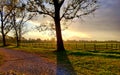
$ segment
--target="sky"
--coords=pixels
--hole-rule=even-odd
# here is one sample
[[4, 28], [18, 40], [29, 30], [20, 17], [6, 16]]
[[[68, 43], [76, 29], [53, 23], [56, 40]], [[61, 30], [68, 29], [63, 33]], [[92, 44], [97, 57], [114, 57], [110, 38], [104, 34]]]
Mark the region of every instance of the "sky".
[[[69, 24], [69, 25], [68, 29], [67, 29], [63, 31], [62, 30], [63, 39], [66, 40], [103, 40], [101, 41], [108, 40], [116, 40], [120, 41], [120, 9], [119, 11], [120, 7], [120, 0], [99, 0], [99, 7], [94, 13], [87, 16], [83, 16], [82, 19], [79, 19]], [[35, 38], [48, 39], [56, 37], [54, 36], [50, 37], [52, 36], [46, 32], [47, 33], [43, 32], [39, 32], [33, 29], [33, 31], [31, 31], [24, 35], [24, 37], [29, 38]], [[44, 21], [50, 22], [49, 21], [49, 19], [44, 19], [39, 17], [35, 17], [34, 20], [29, 21], [29, 25], [30, 24], [34, 26], [35, 25], [39, 25]]]

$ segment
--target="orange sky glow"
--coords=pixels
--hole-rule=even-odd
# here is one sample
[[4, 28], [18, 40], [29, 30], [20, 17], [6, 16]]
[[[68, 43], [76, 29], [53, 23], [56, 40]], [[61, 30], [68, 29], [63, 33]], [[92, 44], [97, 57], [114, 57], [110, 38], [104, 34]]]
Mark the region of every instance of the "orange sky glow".
[[[62, 32], [63, 40], [103, 40], [101, 41], [108, 40], [119, 40], [120, 42], [120, 10], [118, 10], [120, 7], [120, 0], [100, 0], [100, 4], [101, 4], [100, 8], [95, 11], [94, 13], [87, 16], [80, 17], [83, 19], [72, 20], [74, 21], [72, 22], [68, 22], [68, 29], [67, 29], [63, 31]], [[22, 36], [28, 39], [31, 38], [37, 39], [38, 38], [45, 40], [43, 39], [48, 39], [55, 38], [55, 36], [49, 34], [49, 32], [39, 32], [33, 28], [35, 27], [33, 26], [38, 26], [43, 23], [45, 23], [49, 24], [51, 22], [51, 18], [50, 17], [44, 18], [40, 18], [42, 17], [38, 15], [36, 16], [31, 20], [27, 23], [29, 29], [32, 29], [29, 32]], [[64, 25], [62, 22], [61, 25]]]

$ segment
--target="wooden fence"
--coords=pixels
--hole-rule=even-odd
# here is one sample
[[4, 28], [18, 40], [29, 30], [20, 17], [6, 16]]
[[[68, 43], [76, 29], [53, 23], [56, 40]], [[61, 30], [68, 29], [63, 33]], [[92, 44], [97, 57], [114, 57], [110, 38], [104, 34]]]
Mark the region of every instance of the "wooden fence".
[[[65, 48], [68, 49], [72, 49], [85, 50], [102, 50], [105, 49], [103, 50], [109, 49], [116, 50], [120, 50], [120, 43], [64, 43]], [[54, 43], [21, 43], [21, 46], [24, 47], [38, 48], [42, 48], [51, 49], [56, 49], [56, 44]]]

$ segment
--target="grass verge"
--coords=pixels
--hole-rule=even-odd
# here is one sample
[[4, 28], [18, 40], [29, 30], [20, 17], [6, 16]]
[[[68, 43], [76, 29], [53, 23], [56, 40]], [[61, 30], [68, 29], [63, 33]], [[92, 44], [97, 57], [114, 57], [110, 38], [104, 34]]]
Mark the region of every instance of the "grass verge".
[[78, 74], [76, 75], [120, 75], [120, 50], [87, 50], [89, 51], [81, 50], [66, 50], [66, 52], [64, 53], [57, 53], [53, 51], [55, 50], [51, 49], [36, 48], [24, 47], [17, 48], [13, 47], [8, 47], [8, 48], [16, 50], [21, 50], [27, 52], [34, 53], [41, 56], [42, 57], [49, 60], [50, 61], [54, 62], [58, 65], [60, 65], [72, 70], [76, 73], [72, 75]]

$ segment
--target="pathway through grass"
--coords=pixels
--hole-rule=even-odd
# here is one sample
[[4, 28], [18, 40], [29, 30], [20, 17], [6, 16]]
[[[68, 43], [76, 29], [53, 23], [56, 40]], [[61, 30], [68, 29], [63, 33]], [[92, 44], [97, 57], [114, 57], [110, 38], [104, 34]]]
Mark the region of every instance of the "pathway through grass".
[[64, 60], [64, 55], [59, 55], [55, 53], [57, 52], [53, 52], [55, 51], [51, 49], [47, 49], [33, 48], [23, 47], [21, 48], [12, 48], [12, 49], [25, 51], [26, 52], [34, 53], [46, 59], [50, 59], [48, 60], [56, 63], [59, 63], [59, 65], [63, 66], [70, 69], [74, 69], [74, 74], [81, 75], [120, 75], [120, 50], [86, 50], [88, 51], [82, 50], [66, 50], [67, 59], [70, 61]]
[[[13, 49], [0, 48], [0, 53], [4, 55], [5, 56], [4, 61], [4, 65], [3, 63], [0, 67], [0, 75], [1, 75], [2, 72], [2, 74], [3, 75], [10, 75], [8, 74], [3, 74], [4, 73], [11, 72], [9, 71], [14, 71], [18, 73], [21, 73], [21, 75], [24, 75], [22, 74], [27, 75], [57, 75], [55, 74], [60, 75], [73, 75], [71, 74], [70, 74], [68, 70], [67, 70], [63, 67], [56, 65], [54, 62], [50, 61], [49, 61], [41, 56], [39, 57], [38, 55], [31, 53], [26, 53], [26, 52], [11, 50]], [[12, 75], [14, 75], [13, 73]]]

